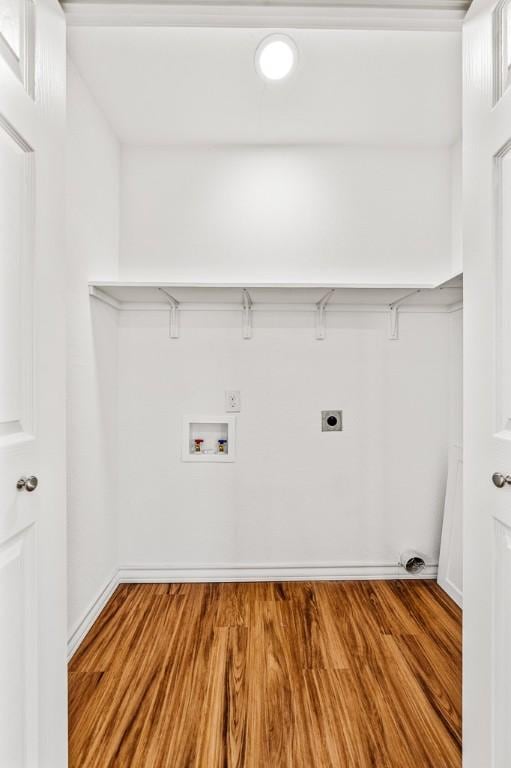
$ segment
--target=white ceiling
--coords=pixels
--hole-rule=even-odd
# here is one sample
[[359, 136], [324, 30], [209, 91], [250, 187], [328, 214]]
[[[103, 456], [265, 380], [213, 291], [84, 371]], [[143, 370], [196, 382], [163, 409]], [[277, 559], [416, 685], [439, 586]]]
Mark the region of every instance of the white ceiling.
[[290, 79], [279, 83], [263, 83], [254, 69], [254, 53], [259, 41], [271, 31], [254, 29], [114, 28], [77, 27], [68, 29], [71, 56], [118, 136], [123, 142], [141, 144], [198, 143], [336, 143], [420, 145], [452, 144], [459, 137], [461, 113], [461, 46], [459, 33], [419, 31], [290, 30], [299, 50], [299, 65]]

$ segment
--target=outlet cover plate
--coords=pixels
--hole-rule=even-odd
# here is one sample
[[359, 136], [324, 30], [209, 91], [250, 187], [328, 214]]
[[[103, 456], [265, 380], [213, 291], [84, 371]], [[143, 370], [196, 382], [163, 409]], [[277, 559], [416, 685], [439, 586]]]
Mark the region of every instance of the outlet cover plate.
[[321, 412], [321, 423], [323, 432], [339, 432], [343, 430], [342, 410], [326, 410]]
[[226, 412], [241, 412], [241, 400], [240, 391], [230, 390], [225, 391], [225, 408]]

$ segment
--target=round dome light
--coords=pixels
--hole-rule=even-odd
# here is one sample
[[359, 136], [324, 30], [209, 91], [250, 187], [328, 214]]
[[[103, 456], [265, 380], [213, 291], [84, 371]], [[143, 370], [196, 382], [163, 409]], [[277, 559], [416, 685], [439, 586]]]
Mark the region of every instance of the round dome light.
[[262, 40], [256, 51], [255, 63], [258, 73], [265, 79], [273, 81], [281, 80], [287, 77], [291, 72], [296, 64], [297, 56], [297, 49], [293, 40], [286, 35], [275, 34], [269, 36]]

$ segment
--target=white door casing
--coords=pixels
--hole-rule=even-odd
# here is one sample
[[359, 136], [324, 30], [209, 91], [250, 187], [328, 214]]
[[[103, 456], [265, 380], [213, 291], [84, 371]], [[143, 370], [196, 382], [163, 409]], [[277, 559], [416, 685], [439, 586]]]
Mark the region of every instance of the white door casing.
[[476, 0], [467, 14], [463, 34], [464, 103], [463, 108], [464, 303], [465, 317], [464, 342], [464, 596], [464, 768], [507, 768], [511, 763], [511, 667], [509, 650], [511, 646], [511, 486], [506, 483], [499, 489], [492, 481], [492, 473], [511, 474], [511, 91], [508, 74], [510, 29], [507, 3]]
[[463, 472], [463, 452], [460, 445], [452, 445], [449, 450], [447, 485], [441, 541], [437, 580], [440, 585], [461, 608], [463, 601], [462, 568], [462, 513], [463, 509], [462, 494]]
[[[65, 421], [63, 238], [63, 161], [65, 130], [65, 26], [62, 12], [56, 0], [0, 0], [0, 765], [4, 768], [61, 768], [67, 761], [66, 695], [65, 484]], [[35, 491], [17, 490], [18, 479], [34, 474], [40, 482]]]

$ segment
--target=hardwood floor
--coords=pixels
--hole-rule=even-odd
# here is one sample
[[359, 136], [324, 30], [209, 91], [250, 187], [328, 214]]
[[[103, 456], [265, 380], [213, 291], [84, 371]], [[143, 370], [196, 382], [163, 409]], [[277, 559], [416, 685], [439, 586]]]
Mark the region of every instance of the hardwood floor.
[[70, 768], [281, 768], [460, 768], [461, 641], [459, 608], [431, 581], [357, 582], [120, 585], [73, 659], [69, 669]]

